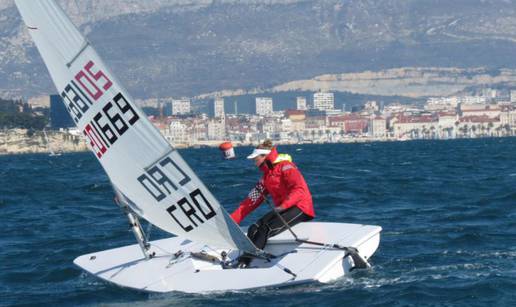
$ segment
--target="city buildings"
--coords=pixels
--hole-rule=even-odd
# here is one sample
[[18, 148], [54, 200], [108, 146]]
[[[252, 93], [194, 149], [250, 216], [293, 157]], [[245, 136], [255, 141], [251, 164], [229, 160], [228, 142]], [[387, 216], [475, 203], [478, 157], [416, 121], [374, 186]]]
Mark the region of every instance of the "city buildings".
[[401, 115], [391, 118], [390, 127], [391, 125], [394, 135], [394, 137], [400, 139], [430, 138], [435, 137], [435, 128], [438, 124], [438, 120], [435, 116], [428, 114], [422, 115], [413, 115], [411, 116]]
[[464, 117], [477, 116], [486, 116], [490, 118], [495, 118], [500, 116], [501, 109], [500, 107], [496, 105], [478, 104], [466, 104], [464, 103], [460, 105], [460, 109], [461, 115]]
[[379, 107], [376, 101], [367, 101], [364, 105], [364, 112], [368, 113], [369, 114], [374, 114], [378, 112], [379, 112]]
[[334, 94], [330, 92], [317, 92], [319, 93], [314, 93], [313, 98], [314, 105], [314, 109], [321, 110], [333, 110], [334, 108]]
[[273, 99], [269, 97], [257, 97], [255, 98], [256, 110], [256, 114], [259, 115], [263, 116], [270, 115], [273, 113]]
[[516, 90], [511, 90], [510, 93], [510, 102], [512, 103], [516, 103]]
[[484, 104], [488, 101], [487, 100], [486, 96], [471, 96], [465, 95], [463, 96], [456, 96], [457, 102], [457, 104]]
[[374, 138], [385, 138], [387, 134], [387, 130], [386, 129], [387, 123], [386, 119], [380, 116], [373, 116], [370, 120], [368, 124], [368, 131], [370, 136]]
[[222, 98], [218, 97], [220, 98], [215, 98], [214, 103], [214, 117], [217, 118], [223, 118], [225, 117], [224, 104], [224, 98]]
[[307, 102], [306, 97], [301, 96], [297, 96], [299, 97], [296, 97], [296, 109], [299, 110], [307, 110]]
[[[273, 99], [269, 97], [255, 97], [256, 114], [225, 114], [223, 97], [217, 98], [213, 101], [213, 117], [209, 117], [205, 114], [192, 114], [190, 99], [169, 100], [172, 112], [161, 107], [159, 114], [148, 117], [168, 140], [176, 145], [213, 144], [226, 140], [249, 144], [254, 144], [266, 138], [271, 138], [275, 142], [296, 144], [297, 143], [348, 142], [362, 141], [426, 139], [445, 139], [516, 135], [516, 102], [512, 103], [508, 99], [501, 101], [497, 100], [504, 95], [515, 94], [507, 90], [495, 92], [491, 90], [484, 93], [489, 96], [467, 95], [459, 95], [448, 97], [431, 97], [425, 103], [408, 105], [395, 102], [386, 105], [373, 101], [365, 101], [363, 105], [351, 104], [353, 112], [334, 109], [334, 93], [324, 92], [314, 93], [314, 108], [307, 108], [307, 98], [302, 96], [296, 97], [296, 109], [273, 112]], [[55, 117], [59, 113], [71, 121], [59, 97], [55, 96], [51, 105], [52, 125], [64, 126]], [[156, 100], [159, 109], [163, 104]]]
[[175, 115], [183, 115], [191, 113], [191, 104], [190, 99], [184, 98], [180, 99], [173, 99], [172, 102], [172, 114]]
[[53, 95], [47, 96], [49, 95], [41, 95], [43, 96], [32, 97], [27, 101], [30, 106], [34, 109], [41, 108], [50, 108], [50, 97]]
[[213, 119], [208, 121], [207, 126], [207, 136], [208, 140], [224, 140], [225, 138], [225, 123], [223, 120]]
[[169, 141], [173, 143], [185, 144], [189, 142], [190, 137], [187, 132], [187, 126], [182, 123], [179, 121], [172, 121], [170, 124], [169, 129], [169, 133], [164, 133], [165, 136], [169, 136]]

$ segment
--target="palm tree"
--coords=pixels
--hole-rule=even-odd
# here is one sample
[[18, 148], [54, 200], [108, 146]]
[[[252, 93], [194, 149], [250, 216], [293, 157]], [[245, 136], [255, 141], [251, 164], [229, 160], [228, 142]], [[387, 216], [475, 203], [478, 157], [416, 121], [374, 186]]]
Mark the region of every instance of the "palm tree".
[[427, 139], [428, 137], [428, 128], [427, 130], [426, 126], [423, 125], [422, 130], [422, 134], [424, 139]]
[[419, 128], [415, 128], [414, 130], [413, 128], [414, 133], [414, 137], [412, 138], [415, 138], [419, 139], [420, 137], [420, 130]]
[[446, 127], [447, 133], [447, 138], [451, 138], [455, 137], [453, 135], [454, 128], [452, 127], [448, 127], [447, 129]]
[[388, 130], [387, 134], [391, 137], [394, 137], [394, 129], [391, 125], [388, 129]]
[[491, 134], [491, 130], [494, 126], [493, 122], [489, 122], [487, 128], [488, 133], [491, 137], [492, 136]]
[[465, 124], [462, 129], [463, 131], [463, 137], [467, 137], [466, 136], [469, 130], [469, 128], [467, 124]]

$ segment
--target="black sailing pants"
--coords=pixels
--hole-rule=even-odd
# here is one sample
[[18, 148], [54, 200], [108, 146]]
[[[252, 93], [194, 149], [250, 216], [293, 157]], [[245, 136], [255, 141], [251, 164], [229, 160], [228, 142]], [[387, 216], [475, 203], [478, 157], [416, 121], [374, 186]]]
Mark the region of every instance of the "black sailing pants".
[[[271, 211], [259, 219], [255, 224], [251, 225], [248, 229], [247, 235], [255, 245], [262, 250], [265, 246], [268, 239], [288, 229], [275, 211]], [[297, 206], [293, 206], [279, 213], [287, 223], [291, 227], [301, 222], [311, 220], [312, 217], [303, 213]]]

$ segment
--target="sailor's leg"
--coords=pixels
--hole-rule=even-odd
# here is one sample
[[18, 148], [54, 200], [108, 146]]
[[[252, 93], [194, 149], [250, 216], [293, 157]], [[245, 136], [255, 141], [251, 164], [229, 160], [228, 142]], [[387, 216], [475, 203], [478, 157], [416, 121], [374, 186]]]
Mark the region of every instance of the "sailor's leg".
[[[283, 218], [287, 224], [291, 227], [301, 222], [308, 221], [312, 219], [312, 217], [307, 215], [296, 206], [293, 206], [285, 210], [280, 213]], [[275, 218], [271, 219], [268, 223], [270, 231], [268, 233], [268, 237], [274, 236], [288, 229], [287, 228], [282, 220], [275, 214]]]
[[271, 211], [262, 217], [254, 224], [250, 226], [248, 232], [248, 236], [257, 248], [263, 249], [266, 243], [270, 229], [269, 225], [276, 215], [276, 213]]
[[[276, 235], [286, 230], [287, 228], [284, 223], [278, 215], [278, 213], [271, 211], [258, 220], [258, 222], [250, 227], [248, 233], [252, 232], [250, 238], [258, 248], [263, 249], [265, 246], [269, 237]], [[313, 219], [300, 210], [296, 205], [280, 213], [289, 226], [293, 226], [301, 222]]]
[[[286, 230], [287, 228], [282, 220], [278, 217], [278, 213], [271, 211], [258, 220], [257, 222], [249, 227], [247, 235], [255, 245], [257, 248], [263, 249], [267, 242], [268, 238], [278, 234]], [[293, 226], [301, 222], [311, 220], [312, 218], [301, 211], [297, 206], [294, 206], [280, 213], [289, 226]], [[252, 255], [244, 254], [239, 259], [239, 267], [248, 267], [252, 259]]]
[[[247, 235], [251, 241], [255, 244], [256, 247], [263, 249], [267, 241], [268, 235], [270, 229], [268, 225], [269, 221], [273, 219], [276, 214], [275, 212], [269, 212], [258, 220], [257, 222], [253, 224], [248, 228]], [[252, 259], [252, 255], [245, 253], [239, 257], [239, 267], [248, 267]]]

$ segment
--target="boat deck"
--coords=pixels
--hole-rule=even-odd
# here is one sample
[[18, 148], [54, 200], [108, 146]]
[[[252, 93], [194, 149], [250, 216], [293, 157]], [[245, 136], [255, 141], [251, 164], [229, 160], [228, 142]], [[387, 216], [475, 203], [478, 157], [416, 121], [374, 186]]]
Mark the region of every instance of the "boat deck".
[[[295, 242], [290, 232], [286, 231], [268, 240], [266, 251], [275, 255], [283, 255], [270, 261], [255, 259], [247, 269], [223, 269], [220, 264], [193, 258], [188, 253], [204, 251], [219, 258], [222, 250], [212, 249], [204, 245], [175, 237], [150, 242], [156, 257], [146, 260], [137, 244], [84, 255], [75, 259], [74, 263], [91, 274], [120, 286], [151, 292], [167, 292], [174, 291], [199, 293], [217, 291], [240, 290], [271, 286], [280, 286], [317, 281], [322, 282], [329, 282], [347, 273], [354, 266], [351, 257], [344, 258], [344, 251]], [[364, 258], [369, 259], [378, 247], [381, 227], [377, 226], [354, 224], [311, 222], [297, 224], [293, 229], [299, 238], [315, 241], [356, 247]], [[229, 259], [238, 257], [238, 251], [227, 251]], [[182, 256], [176, 258], [174, 254], [182, 250]], [[286, 272], [284, 268], [288, 269], [297, 276]]]

